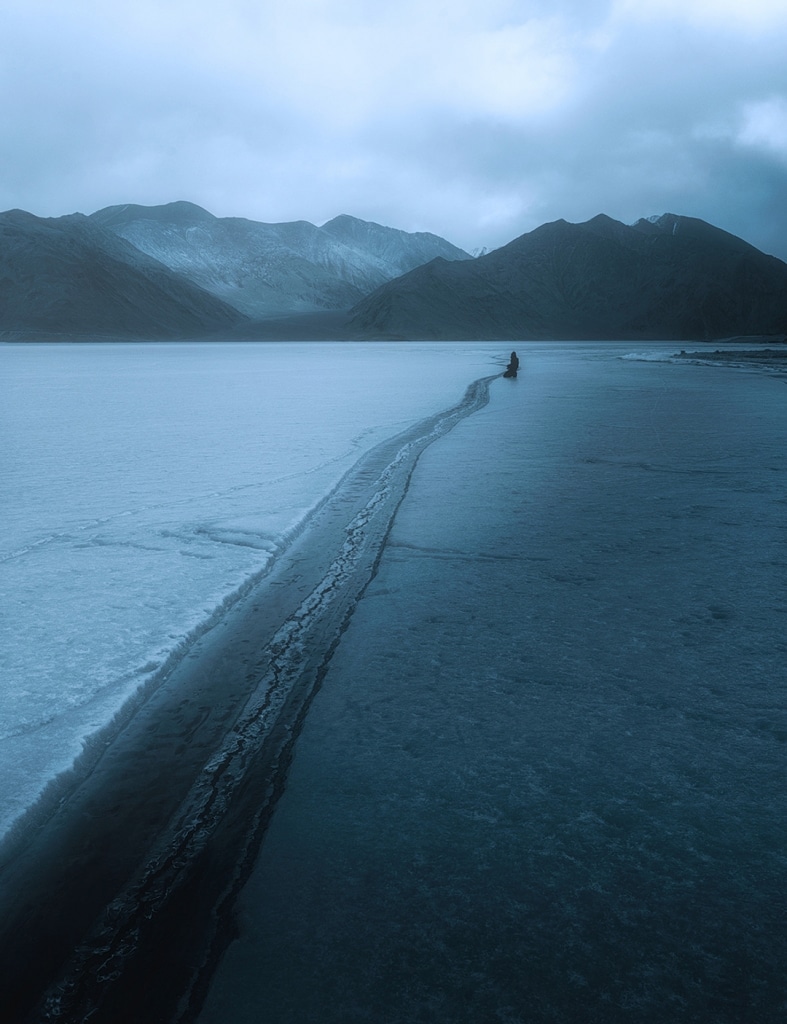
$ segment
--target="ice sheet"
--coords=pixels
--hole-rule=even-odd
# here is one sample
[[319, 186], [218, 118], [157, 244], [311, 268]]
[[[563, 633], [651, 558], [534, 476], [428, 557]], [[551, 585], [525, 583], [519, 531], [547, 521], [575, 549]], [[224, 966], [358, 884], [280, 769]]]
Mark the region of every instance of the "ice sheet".
[[783, 796], [787, 537], [784, 530], [787, 414], [783, 381], [711, 368], [619, 359], [611, 349], [534, 346], [523, 352], [520, 379], [494, 382], [491, 402], [426, 451], [419, 464], [375, 578], [356, 610], [305, 723], [283, 796], [234, 915], [239, 933], [215, 978], [199, 1024], [257, 1021], [261, 1012], [281, 1024], [382, 1020], [490, 1021], [723, 1024], [780, 1018], [784, 995]]
[[262, 573], [361, 454], [414, 421], [456, 402], [471, 379], [494, 371], [506, 354], [494, 345], [266, 344], [0, 345], [2, 452], [0, 470], [4, 529], [0, 541], [2, 631], [0, 674], [0, 834], [35, 798], [46, 781], [73, 762], [85, 737], [101, 726], [192, 637]]

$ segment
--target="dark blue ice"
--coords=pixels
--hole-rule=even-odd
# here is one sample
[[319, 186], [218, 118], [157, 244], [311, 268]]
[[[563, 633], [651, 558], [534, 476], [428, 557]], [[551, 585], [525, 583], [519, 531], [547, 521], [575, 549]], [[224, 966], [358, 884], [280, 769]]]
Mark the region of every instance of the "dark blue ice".
[[787, 393], [782, 379], [728, 369], [626, 360], [601, 347], [521, 349], [519, 378], [494, 382], [490, 404], [462, 422], [423, 454], [373, 580], [339, 645], [298, 742], [287, 786], [236, 910], [238, 934], [215, 978], [199, 1023], [506, 1022], [585, 1024], [775, 1024], [785, 1018], [785, 767], [787, 663]]

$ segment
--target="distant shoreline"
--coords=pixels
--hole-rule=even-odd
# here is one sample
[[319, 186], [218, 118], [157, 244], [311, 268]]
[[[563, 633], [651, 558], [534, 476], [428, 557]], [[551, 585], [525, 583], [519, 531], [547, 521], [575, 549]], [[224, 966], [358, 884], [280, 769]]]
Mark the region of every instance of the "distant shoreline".
[[[263, 320], [244, 323], [235, 328], [217, 332], [177, 336], [169, 335], [146, 337], [122, 334], [34, 330], [0, 330], [0, 344], [151, 344], [267, 342], [309, 342], [332, 341], [361, 342], [392, 341], [454, 341], [459, 344], [475, 340], [498, 341], [502, 344], [517, 343], [523, 345], [534, 343], [576, 344], [609, 341], [636, 344], [656, 344], [729, 345], [752, 344], [785, 346], [787, 352], [787, 335], [766, 335], [738, 336], [708, 339], [660, 338], [510, 338], [462, 339], [417, 337], [408, 331], [407, 336], [353, 330], [347, 323], [347, 311], [327, 311], [323, 313], [309, 313], [278, 316]], [[731, 359], [736, 353], [726, 348], [718, 353], [680, 351], [680, 358]], [[742, 349], [739, 358], [754, 359], [757, 353]], [[784, 358], [782, 353], [774, 352], [771, 357], [776, 360]]]
[[723, 350], [717, 349], [711, 352], [703, 351], [688, 352], [684, 350], [676, 354], [674, 358], [689, 359], [696, 359], [704, 361], [733, 362], [746, 362], [772, 364], [778, 364], [787, 363], [787, 345], [780, 349], [763, 349], [751, 350], [727, 349]]

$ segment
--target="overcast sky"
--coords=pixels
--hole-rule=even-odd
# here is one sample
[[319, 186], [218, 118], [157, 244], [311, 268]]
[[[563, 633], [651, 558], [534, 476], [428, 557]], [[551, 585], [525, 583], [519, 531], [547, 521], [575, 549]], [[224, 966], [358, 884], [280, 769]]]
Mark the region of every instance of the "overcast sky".
[[583, 221], [601, 212], [626, 222], [665, 212], [701, 217], [787, 260], [787, 0], [0, 0], [0, 210], [17, 207], [45, 217], [129, 202], [153, 205], [186, 198], [217, 214], [271, 222], [304, 219], [319, 224], [343, 212], [399, 228], [434, 232], [469, 250], [500, 245], [548, 220]]

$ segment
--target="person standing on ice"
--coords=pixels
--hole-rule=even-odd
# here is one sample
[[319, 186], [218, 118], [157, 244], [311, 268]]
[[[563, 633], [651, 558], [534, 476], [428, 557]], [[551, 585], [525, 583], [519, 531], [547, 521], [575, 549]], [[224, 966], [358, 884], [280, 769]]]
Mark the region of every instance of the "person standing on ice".
[[512, 350], [509, 363], [503, 376], [507, 378], [516, 378], [519, 365], [519, 360], [515, 351]]

